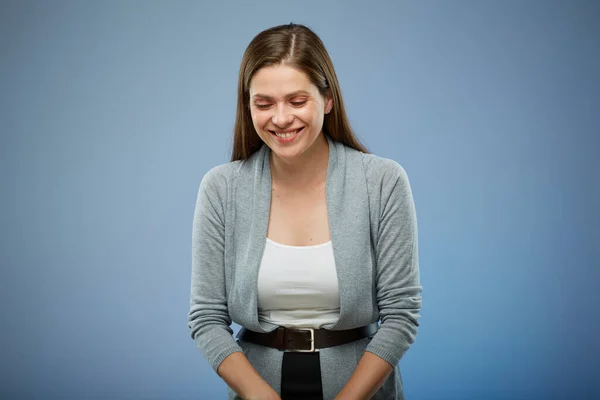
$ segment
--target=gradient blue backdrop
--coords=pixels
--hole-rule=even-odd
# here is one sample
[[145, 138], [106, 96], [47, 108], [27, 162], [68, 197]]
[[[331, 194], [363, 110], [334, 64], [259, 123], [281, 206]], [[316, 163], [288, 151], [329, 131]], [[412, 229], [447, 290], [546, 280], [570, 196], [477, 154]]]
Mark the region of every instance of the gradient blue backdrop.
[[413, 187], [419, 221], [421, 278], [424, 289], [421, 325], [416, 342], [401, 362], [407, 399], [599, 399], [600, 257], [600, 156], [600, 3], [595, 1], [510, 1], [296, 2], [266, 1], [216, 5], [210, 1], [0, 1], [1, 257], [0, 399], [217, 399], [226, 397], [226, 388], [195, 347], [187, 327], [190, 275], [192, 213], [200, 179], [210, 167], [229, 161], [238, 69], [244, 48], [259, 30], [291, 21], [308, 25], [322, 37], [335, 63], [352, 124], [372, 153], [397, 160], [407, 170]]

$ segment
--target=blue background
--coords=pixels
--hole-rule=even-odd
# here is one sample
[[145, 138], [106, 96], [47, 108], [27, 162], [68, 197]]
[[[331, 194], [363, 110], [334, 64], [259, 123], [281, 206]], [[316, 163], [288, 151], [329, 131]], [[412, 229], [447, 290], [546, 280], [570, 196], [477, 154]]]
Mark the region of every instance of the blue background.
[[421, 280], [424, 287], [421, 325], [416, 342], [401, 362], [407, 399], [599, 399], [600, 343], [600, 210], [600, 3], [593, 1], [509, 1], [295, 2], [267, 1], [217, 5], [213, 2], [123, 1], [1, 1], [0, 6], [0, 110], [1, 260], [0, 399], [213, 399], [226, 397], [226, 388], [196, 348], [187, 328], [190, 276], [192, 214], [200, 179], [210, 167], [229, 161], [238, 70], [243, 51], [254, 35], [266, 28], [291, 21], [308, 25], [322, 38], [334, 60], [353, 128], [373, 153], [402, 163], [411, 180], [419, 221]]

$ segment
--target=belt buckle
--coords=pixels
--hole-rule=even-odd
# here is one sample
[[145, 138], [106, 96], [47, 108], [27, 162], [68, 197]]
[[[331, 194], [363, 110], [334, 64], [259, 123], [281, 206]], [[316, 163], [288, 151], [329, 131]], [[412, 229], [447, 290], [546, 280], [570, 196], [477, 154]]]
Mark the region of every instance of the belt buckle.
[[315, 343], [314, 328], [304, 328], [300, 329], [292, 328], [294, 329], [288, 328], [290, 330], [303, 332], [301, 331], [309, 331], [311, 336], [310, 340], [311, 344], [311, 345], [310, 349], [306, 350], [295, 349], [291, 350], [287, 350], [285, 351], [292, 352], [318, 352], [318, 349], [315, 349]]

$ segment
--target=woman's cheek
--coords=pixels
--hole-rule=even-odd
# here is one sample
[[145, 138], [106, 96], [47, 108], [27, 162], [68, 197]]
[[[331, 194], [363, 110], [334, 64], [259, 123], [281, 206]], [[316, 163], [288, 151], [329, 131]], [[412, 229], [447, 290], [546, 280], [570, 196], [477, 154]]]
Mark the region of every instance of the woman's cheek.
[[318, 120], [317, 115], [313, 109], [311, 108], [307, 108], [302, 110], [299, 114], [297, 114], [302, 120], [307, 122], [312, 123], [317, 120]]
[[256, 129], [264, 130], [270, 118], [269, 117], [266, 113], [259, 112], [254, 114], [252, 118]]

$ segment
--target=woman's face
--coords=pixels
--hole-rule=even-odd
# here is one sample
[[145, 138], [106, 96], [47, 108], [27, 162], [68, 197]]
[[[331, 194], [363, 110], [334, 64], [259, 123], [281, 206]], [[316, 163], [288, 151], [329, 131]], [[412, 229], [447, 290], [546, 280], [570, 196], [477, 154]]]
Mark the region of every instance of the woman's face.
[[275, 154], [283, 159], [292, 159], [299, 156], [311, 148], [322, 131], [324, 115], [330, 111], [332, 106], [332, 100], [323, 97], [305, 73], [286, 65], [278, 65], [263, 68], [256, 72], [251, 81], [249, 90], [251, 115], [254, 127], [259, 136]]

